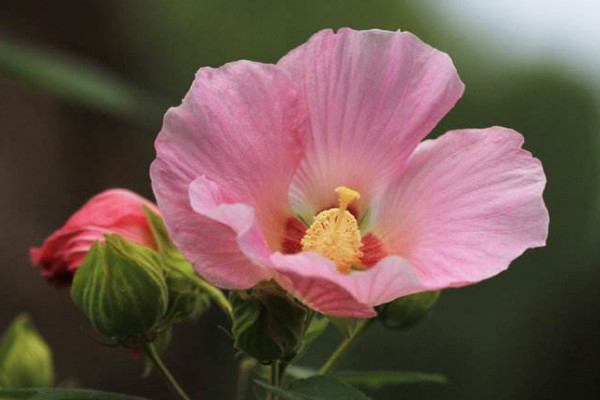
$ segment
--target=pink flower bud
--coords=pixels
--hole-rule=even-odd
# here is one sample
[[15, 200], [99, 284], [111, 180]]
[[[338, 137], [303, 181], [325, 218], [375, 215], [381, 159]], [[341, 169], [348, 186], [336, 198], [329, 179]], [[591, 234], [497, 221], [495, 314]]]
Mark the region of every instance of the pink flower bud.
[[42, 274], [50, 283], [58, 285], [69, 284], [75, 272], [96, 240], [104, 241], [104, 234], [117, 234], [136, 243], [153, 248], [156, 247], [149, 224], [144, 213], [143, 206], [147, 206], [156, 213], [160, 213], [154, 204], [142, 197], [130, 191], [122, 189], [110, 189], [93, 197], [68, 219], [65, 225], [47, 237], [41, 247], [29, 249], [32, 264], [43, 268]]

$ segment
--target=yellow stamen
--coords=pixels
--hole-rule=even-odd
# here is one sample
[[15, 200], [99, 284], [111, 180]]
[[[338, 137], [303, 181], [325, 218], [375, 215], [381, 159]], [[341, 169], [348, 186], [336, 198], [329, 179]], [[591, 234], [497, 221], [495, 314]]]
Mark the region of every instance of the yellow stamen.
[[360, 198], [360, 194], [356, 191], [343, 186], [335, 189], [339, 200], [339, 207], [326, 210], [321, 212], [315, 217], [313, 222], [306, 232], [301, 242], [303, 250], [316, 252], [334, 261], [339, 271], [343, 273], [349, 273], [351, 269], [352, 265], [358, 264], [363, 253], [360, 251], [361, 243], [361, 236], [356, 219], [347, 209], [348, 205], [353, 201]]

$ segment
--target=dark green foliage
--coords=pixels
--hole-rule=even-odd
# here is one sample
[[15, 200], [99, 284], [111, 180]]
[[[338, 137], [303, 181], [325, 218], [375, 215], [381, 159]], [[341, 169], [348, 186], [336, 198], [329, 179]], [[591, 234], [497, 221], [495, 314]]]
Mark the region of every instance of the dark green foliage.
[[324, 376], [315, 376], [310, 378], [293, 381], [286, 389], [278, 388], [272, 386], [262, 381], [255, 381], [258, 385], [270, 392], [277, 395], [286, 400], [370, 400], [370, 398], [361, 392], [335, 378]]

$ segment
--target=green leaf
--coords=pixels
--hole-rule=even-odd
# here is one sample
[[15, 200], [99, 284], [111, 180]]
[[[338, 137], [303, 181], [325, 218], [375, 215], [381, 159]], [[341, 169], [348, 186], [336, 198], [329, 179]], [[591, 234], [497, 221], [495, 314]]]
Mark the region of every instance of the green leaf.
[[152, 123], [162, 115], [160, 110], [164, 108], [149, 95], [140, 91], [121, 79], [92, 63], [70, 56], [53, 51], [37, 49], [24, 44], [0, 38], [0, 72], [6, 75], [26, 82], [63, 99], [108, 113], [134, 118], [140, 122], [148, 124]]
[[388, 385], [422, 383], [432, 383], [443, 384], [447, 383], [447, 379], [444, 375], [418, 372], [408, 371], [365, 371], [347, 372], [340, 372], [334, 373], [333, 376], [348, 384], [364, 387], [372, 389], [377, 389]]
[[[432, 383], [443, 384], [447, 383], [447, 379], [444, 375], [411, 371], [344, 371], [333, 373], [329, 375], [351, 385], [359, 386], [376, 389], [389, 385], [402, 384], [425, 383]], [[306, 379], [317, 375], [318, 371], [312, 368], [295, 365], [289, 365], [286, 370], [286, 374], [295, 379]]]
[[258, 385], [270, 392], [287, 400], [372, 400], [367, 396], [358, 390], [335, 378], [326, 376], [317, 376], [306, 379], [302, 379], [294, 381], [285, 389], [274, 387], [265, 382], [258, 380], [255, 381]]
[[12, 390], [0, 390], [0, 400], [147, 400], [141, 397], [84, 389], [34, 389]]
[[304, 379], [312, 377], [318, 375], [318, 370], [313, 368], [296, 365], [288, 365], [284, 373], [294, 379]]

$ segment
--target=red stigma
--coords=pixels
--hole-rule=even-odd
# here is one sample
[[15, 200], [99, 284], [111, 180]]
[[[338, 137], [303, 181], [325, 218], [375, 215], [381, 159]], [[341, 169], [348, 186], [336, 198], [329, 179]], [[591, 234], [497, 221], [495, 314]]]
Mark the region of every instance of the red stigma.
[[301, 241], [304, 236], [306, 232], [306, 228], [304, 224], [299, 220], [295, 218], [289, 218], [286, 225], [283, 239], [281, 252], [285, 254], [293, 254], [298, 253], [302, 251], [302, 246]]
[[387, 256], [387, 252], [383, 249], [383, 245], [380, 239], [376, 237], [373, 233], [369, 233], [362, 237], [362, 241], [361, 250], [363, 254], [361, 261], [361, 266], [365, 269], [369, 269], [375, 265], [386, 256]]

